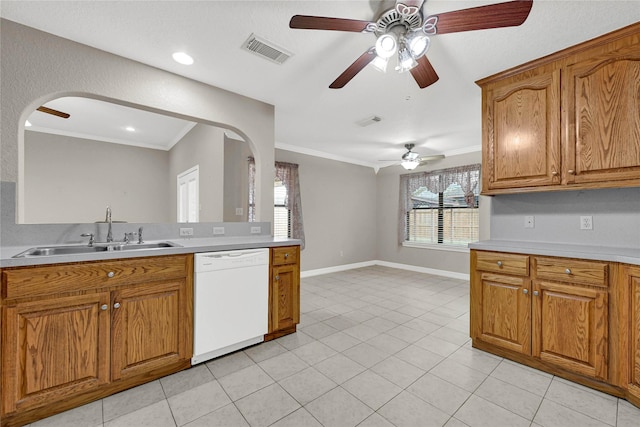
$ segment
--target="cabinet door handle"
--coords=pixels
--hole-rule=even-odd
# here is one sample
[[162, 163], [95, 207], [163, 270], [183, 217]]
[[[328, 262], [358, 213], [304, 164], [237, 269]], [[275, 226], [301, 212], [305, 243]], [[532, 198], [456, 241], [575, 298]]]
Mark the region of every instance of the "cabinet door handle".
[[566, 274], [571, 274], [571, 271], [568, 267], [565, 271]]
[[279, 275], [276, 275], [275, 278], [276, 281], [280, 280], [279, 279]]
[[102, 304], [104, 305], [101, 305], [100, 309], [103, 311], [106, 311], [108, 309], [108, 305], [106, 304]]
[[575, 173], [575, 171], [573, 170], [569, 170], [567, 171], [569, 175], [574, 175]]
[[116, 309], [120, 308], [121, 304], [120, 306], [120, 303], [116, 302], [113, 307]]
[[111, 278], [115, 276], [115, 273], [112, 271], [111, 271], [107, 273], [107, 275], [110, 279]]
[[526, 296], [529, 292], [528, 289], [523, 289], [523, 292]]
[[551, 174], [553, 176], [558, 176], [558, 172], [556, 171], [552, 171]]
[[502, 267], [503, 264], [502, 261], [497, 261], [497, 265], [500, 267]]
[[533, 292], [534, 296], [539, 296], [539, 292], [537, 291], [535, 291]]

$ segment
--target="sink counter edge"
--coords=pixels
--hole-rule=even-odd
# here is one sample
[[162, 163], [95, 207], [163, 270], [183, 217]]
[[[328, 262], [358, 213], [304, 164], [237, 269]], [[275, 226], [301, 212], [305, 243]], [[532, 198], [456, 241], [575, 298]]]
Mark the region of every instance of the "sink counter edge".
[[242, 236], [238, 237], [228, 237], [154, 240], [147, 243], [160, 242], [169, 242], [179, 245], [174, 247], [119, 251], [109, 251], [81, 254], [40, 256], [24, 258], [14, 258], [12, 257], [31, 248], [39, 246], [64, 246], [62, 245], [39, 245], [0, 247], [0, 268], [54, 264], [143, 257], [221, 251], [277, 247], [301, 245], [301, 241], [297, 239], [290, 239], [274, 238], [270, 236]]

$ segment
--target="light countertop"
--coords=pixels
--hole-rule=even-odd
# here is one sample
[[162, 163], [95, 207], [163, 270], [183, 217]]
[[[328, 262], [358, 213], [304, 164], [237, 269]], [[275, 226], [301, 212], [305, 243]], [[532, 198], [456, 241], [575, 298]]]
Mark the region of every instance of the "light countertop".
[[640, 248], [613, 247], [539, 242], [496, 240], [488, 240], [469, 244], [469, 249], [528, 254], [582, 259], [615, 262], [637, 265], [640, 265]]
[[[14, 258], [12, 257], [31, 248], [41, 246], [63, 246], [61, 245], [39, 245], [0, 247], [0, 267], [13, 267], [88, 261], [143, 257], [165, 255], [234, 250], [300, 245], [302, 241], [295, 239], [274, 238], [270, 236], [258, 235], [260, 236], [214, 237], [209, 238], [169, 239], [145, 242], [145, 243], [164, 242], [169, 242], [179, 245], [174, 247], [120, 251], [107, 251], [82, 254]], [[135, 247], [135, 242], [130, 245]]]

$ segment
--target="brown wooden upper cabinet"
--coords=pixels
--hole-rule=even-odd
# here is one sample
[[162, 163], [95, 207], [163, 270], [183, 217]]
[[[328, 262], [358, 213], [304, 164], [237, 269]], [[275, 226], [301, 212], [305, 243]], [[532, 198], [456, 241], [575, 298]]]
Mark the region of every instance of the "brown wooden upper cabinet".
[[640, 22], [554, 54], [478, 81], [483, 91], [483, 194], [493, 194], [575, 189], [640, 186]]

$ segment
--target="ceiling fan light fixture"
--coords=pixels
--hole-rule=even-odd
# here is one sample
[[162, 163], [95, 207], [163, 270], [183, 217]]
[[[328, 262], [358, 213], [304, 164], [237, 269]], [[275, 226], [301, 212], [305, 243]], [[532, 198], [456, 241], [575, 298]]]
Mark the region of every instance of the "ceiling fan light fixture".
[[427, 51], [430, 45], [430, 40], [428, 36], [421, 30], [418, 30], [410, 32], [406, 35], [406, 44], [412, 56], [416, 59], [424, 55]]
[[404, 48], [398, 51], [398, 65], [395, 69], [400, 73], [402, 73], [410, 70], [418, 65], [416, 61], [407, 48]]
[[397, 41], [395, 36], [391, 33], [387, 33], [380, 36], [376, 41], [375, 50], [378, 57], [385, 58], [387, 59], [394, 55], [397, 49]]
[[389, 58], [385, 58], [378, 56], [376, 56], [371, 63], [372, 66], [377, 70], [381, 72], [386, 73], [387, 68], [389, 60]]
[[404, 160], [401, 162], [401, 166], [407, 170], [412, 170], [419, 166], [420, 162], [421, 161], [415, 160]]

